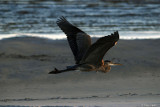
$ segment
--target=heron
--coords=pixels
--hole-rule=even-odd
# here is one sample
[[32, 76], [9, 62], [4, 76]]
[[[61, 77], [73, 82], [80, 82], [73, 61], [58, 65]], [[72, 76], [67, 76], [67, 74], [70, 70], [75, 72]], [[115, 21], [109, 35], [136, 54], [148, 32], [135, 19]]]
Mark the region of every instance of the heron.
[[118, 43], [117, 42], [119, 39], [119, 35], [118, 31], [115, 32], [107, 36], [102, 37], [98, 39], [95, 43], [91, 44], [91, 37], [86, 33], [80, 29], [69, 22], [65, 17], [61, 16], [62, 17], [58, 18], [57, 22], [56, 22], [60, 29], [66, 34], [68, 42], [74, 57], [75, 61], [75, 65], [71, 66], [67, 66], [66, 69], [60, 70], [59, 71], [56, 67], [53, 71], [49, 72], [49, 74], [57, 74], [70, 71], [77, 70], [88, 72], [91, 71], [98, 71], [106, 73], [110, 71], [112, 65], [122, 65], [118, 63], [114, 63], [111, 61], [107, 60], [103, 60], [103, 58], [108, 50]]

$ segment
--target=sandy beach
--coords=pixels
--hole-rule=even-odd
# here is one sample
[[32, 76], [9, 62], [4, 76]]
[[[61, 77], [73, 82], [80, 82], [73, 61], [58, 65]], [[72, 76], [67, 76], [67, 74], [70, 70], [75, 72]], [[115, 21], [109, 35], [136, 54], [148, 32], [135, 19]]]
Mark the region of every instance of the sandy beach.
[[[34, 105], [47, 106], [51, 105], [70, 106], [105, 106], [124, 107], [129, 105], [135, 107], [153, 106], [157, 107], [160, 106], [160, 87], [159, 83], [160, 79], [160, 59], [159, 55], [160, 51], [159, 49], [160, 43], [160, 39], [146, 40], [119, 40], [118, 44], [110, 50], [109, 50], [104, 59], [107, 59], [123, 64], [122, 66], [118, 66], [112, 67], [112, 71], [108, 73], [94, 72], [84, 72], [76, 71], [64, 73], [56, 75], [49, 75], [48, 73], [56, 67], [59, 69], [62, 69], [69, 65], [74, 65], [74, 59], [68, 44], [66, 40], [51, 40], [42, 38], [26, 37], [18, 37], [14, 38], [5, 39], [0, 41], [0, 105]], [[96, 42], [96, 37], [91, 40]]]

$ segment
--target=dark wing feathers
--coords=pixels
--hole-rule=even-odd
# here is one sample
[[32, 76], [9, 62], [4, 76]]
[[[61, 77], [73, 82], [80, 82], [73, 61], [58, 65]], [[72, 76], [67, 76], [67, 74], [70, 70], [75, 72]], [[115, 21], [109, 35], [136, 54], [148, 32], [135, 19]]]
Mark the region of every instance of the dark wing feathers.
[[61, 17], [57, 20], [57, 24], [61, 29], [67, 36], [73, 36], [78, 33], [81, 32], [86, 33], [84, 32], [78, 28], [74, 26], [70, 23], [63, 17]]
[[82, 58], [85, 54], [88, 49], [91, 45], [91, 39], [89, 35], [82, 33], [78, 33], [77, 35], [76, 42], [77, 40], [78, 52], [77, 56], [78, 60], [77, 58], [77, 65], [81, 60]]
[[68, 22], [64, 17], [60, 17], [57, 21], [57, 24], [64, 33], [66, 34], [69, 44], [74, 55], [75, 56], [76, 56], [78, 51], [78, 47], [76, 41], [76, 36], [75, 36], [77, 32], [81, 32], [81, 30], [80, 30]]
[[78, 28], [74, 26], [70, 23], [63, 17], [61, 17], [57, 20], [57, 24], [66, 35], [71, 49], [75, 58], [77, 64], [78, 64], [80, 60], [81, 60], [83, 56], [86, 52], [86, 51], [91, 44], [90, 42], [91, 40], [89, 35], [88, 35], [84, 32]]
[[118, 30], [117, 32], [113, 32], [115, 33], [101, 38], [97, 40], [94, 44], [90, 46], [88, 50], [82, 59], [80, 63], [87, 63], [92, 64], [96, 66], [100, 66], [102, 64], [102, 60], [105, 54], [109, 49], [115, 45], [115, 41], [116, 43], [119, 39], [119, 37]]
[[57, 20], [57, 24], [61, 29], [67, 36], [68, 41], [71, 49], [75, 58], [77, 64], [82, 63], [89, 63], [94, 65], [99, 66], [102, 64], [102, 60], [105, 54], [109, 49], [115, 45], [115, 41], [116, 43], [119, 39], [119, 36], [118, 31], [113, 34], [103, 37], [99, 39], [92, 45], [91, 44], [91, 39], [89, 35], [88, 35], [84, 32], [78, 28], [74, 26], [70, 23], [63, 17], [61, 17]]

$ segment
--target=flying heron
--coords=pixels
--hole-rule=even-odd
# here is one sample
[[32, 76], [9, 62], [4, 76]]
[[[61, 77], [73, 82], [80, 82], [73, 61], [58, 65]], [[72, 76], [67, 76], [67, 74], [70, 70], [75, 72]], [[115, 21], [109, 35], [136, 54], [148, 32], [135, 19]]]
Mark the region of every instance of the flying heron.
[[63, 70], [59, 70], [56, 68], [52, 71], [48, 73], [51, 74], [56, 74], [60, 73], [74, 70], [87, 71], [100, 71], [105, 73], [110, 71], [112, 65], [120, 65], [122, 64], [116, 63], [112, 63], [111, 61], [107, 60], [104, 61], [103, 58], [105, 54], [109, 49], [115, 45], [119, 39], [119, 36], [118, 31], [117, 31], [110, 35], [102, 37], [96, 41], [96, 42], [91, 45], [91, 38], [88, 34], [76, 27], [66, 20], [66, 19], [67, 18], [61, 17], [57, 20], [57, 24], [64, 33], [66, 34], [69, 45], [73, 53], [75, 61], [75, 65], [66, 67], [67, 68]]

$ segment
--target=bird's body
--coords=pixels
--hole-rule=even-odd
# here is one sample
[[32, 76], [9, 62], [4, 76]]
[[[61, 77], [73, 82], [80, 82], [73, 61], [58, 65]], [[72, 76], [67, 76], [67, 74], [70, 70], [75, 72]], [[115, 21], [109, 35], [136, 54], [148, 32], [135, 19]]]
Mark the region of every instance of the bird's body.
[[70, 71], [74, 70], [87, 71], [85, 72], [94, 71], [100, 71], [105, 73], [110, 71], [111, 67], [109, 66], [114, 65], [121, 65], [119, 64], [115, 64], [108, 60], [104, 61], [103, 58], [106, 52], [112, 47], [116, 44], [119, 39], [119, 36], [118, 31], [113, 34], [106, 36], [102, 37], [95, 42], [96, 43], [91, 44], [91, 40], [90, 36], [83, 31], [69, 23], [64, 17], [62, 17], [58, 19], [57, 24], [66, 35], [69, 44], [75, 59], [76, 65], [68, 67], [64, 70], [59, 70], [55, 68], [55, 70], [50, 72], [49, 74], [55, 74]]
[[[89, 64], [84, 64], [82, 65], [81, 65], [77, 68], [78, 70], [87, 72], [92, 71], [98, 71], [105, 72], [103, 73], [109, 72], [110, 68], [106, 63], [106, 65], [102, 65], [97, 67], [93, 65]], [[106, 68], [107, 68], [107, 69], [106, 70]], [[109, 68], [109, 69], [108, 70], [108, 68]]]

